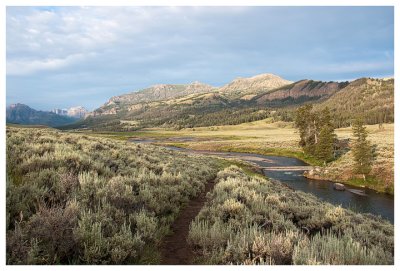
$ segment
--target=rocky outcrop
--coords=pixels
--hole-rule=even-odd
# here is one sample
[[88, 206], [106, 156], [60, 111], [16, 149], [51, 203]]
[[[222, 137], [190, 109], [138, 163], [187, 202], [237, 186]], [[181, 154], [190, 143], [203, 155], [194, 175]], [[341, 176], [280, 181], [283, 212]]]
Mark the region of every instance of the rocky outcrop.
[[67, 116], [75, 118], [83, 118], [88, 112], [84, 107], [80, 106], [75, 106], [77, 107], [72, 107], [68, 109], [62, 109], [56, 108], [50, 111], [58, 115]]
[[88, 112], [85, 108], [81, 106], [76, 106], [78, 107], [72, 107], [67, 110], [67, 115], [71, 117], [78, 118], [83, 118], [86, 114]]
[[85, 114], [85, 118], [90, 117], [94, 117], [104, 115], [116, 115], [118, 109], [114, 107], [106, 109], [103, 109], [101, 108], [89, 113]]
[[279, 88], [273, 90], [264, 94], [261, 94], [253, 99], [259, 104], [267, 103], [267, 102], [275, 100], [281, 100], [289, 98], [298, 99], [302, 97], [313, 98], [325, 98], [330, 96], [334, 94], [341, 89], [347, 85], [347, 83], [330, 82], [326, 82], [309, 80], [302, 80], [295, 83]]
[[257, 94], [281, 87], [293, 83], [293, 82], [284, 79], [276, 75], [272, 74], [263, 74], [248, 78], [238, 78], [234, 80], [230, 83], [220, 88], [218, 91], [229, 96], [237, 96], [239, 97], [251, 94]]

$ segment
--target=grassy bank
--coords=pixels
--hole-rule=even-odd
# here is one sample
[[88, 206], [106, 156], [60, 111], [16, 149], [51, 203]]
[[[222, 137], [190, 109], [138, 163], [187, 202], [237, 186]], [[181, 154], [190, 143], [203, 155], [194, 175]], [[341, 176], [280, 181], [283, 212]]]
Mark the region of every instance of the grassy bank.
[[363, 178], [352, 178], [347, 180], [343, 180], [342, 183], [347, 184], [358, 187], [365, 187], [374, 190], [378, 192], [387, 194], [392, 195], [394, 195], [394, 185], [386, 186], [387, 185], [382, 185], [382, 181], [372, 176], [373, 177], [367, 177], [365, 181]]
[[371, 215], [357, 214], [349, 210], [328, 203], [322, 202], [312, 195], [290, 189], [278, 182], [269, 180], [263, 177], [255, 176], [250, 177], [237, 167], [233, 166], [218, 172], [217, 183], [206, 204], [191, 225], [189, 235], [189, 241], [199, 254], [198, 263], [205, 264], [345, 264], [393, 264], [394, 250], [394, 227], [389, 222]]

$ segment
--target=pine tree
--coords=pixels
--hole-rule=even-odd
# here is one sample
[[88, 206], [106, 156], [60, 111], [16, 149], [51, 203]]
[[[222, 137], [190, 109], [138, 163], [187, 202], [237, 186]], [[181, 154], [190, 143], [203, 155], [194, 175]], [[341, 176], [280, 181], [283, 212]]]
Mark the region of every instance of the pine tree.
[[316, 145], [315, 155], [325, 163], [333, 160], [334, 156], [334, 142], [336, 136], [334, 132], [334, 128], [329, 110], [327, 106], [322, 112], [321, 116], [319, 120], [319, 127], [321, 127], [319, 130], [319, 140]]
[[295, 122], [295, 126], [299, 129], [300, 137], [299, 145], [304, 148], [306, 145], [306, 140], [308, 132], [309, 120], [311, 114], [312, 106], [313, 105], [306, 105], [299, 108], [296, 113]]
[[353, 124], [353, 134], [356, 139], [353, 145], [352, 150], [355, 163], [354, 172], [362, 175], [365, 181], [367, 173], [368, 175], [372, 168], [373, 159], [374, 159], [373, 151], [372, 147], [370, 143], [367, 139], [368, 134], [362, 120], [358, 118]]
[[315, 147], [318, 140], [319, 132], [318, 128], [319, 122], [318, 116], [312, 110], [312, 105], [306, 105], [299, 108], [296, 113], [295, 122], [296, 127], [299, 129], [300, 135], [300, 140], [299, 145], [303, 148], [304, 152], [308, 154], [315, 155]]

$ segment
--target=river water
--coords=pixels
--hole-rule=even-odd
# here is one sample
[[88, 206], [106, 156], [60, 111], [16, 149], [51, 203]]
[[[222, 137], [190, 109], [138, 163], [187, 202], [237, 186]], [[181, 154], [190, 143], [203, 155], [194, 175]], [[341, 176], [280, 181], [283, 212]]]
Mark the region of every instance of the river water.
[[[343, 191], [334, 190], [332, 182], [319, 180], [314, 180], [308, 179], [303, 176], [304, 170], [286, 170], [282, 171], [272, 170], [268, 170], [269, 167], [286, 167], [307, 166], [307, 164], [299, 159], [279, 156], [269, 156], [246, 153], [222, 152], [195, 151], [187, 149], [175, 147], [165, 147], [171, 150], [219, 156], [227, 158], [235, 158], [256, 164], [263, 168], [264, 175], [286, 184], [296, 190], [300, 190], [314, 195], [323, 200], [342, 207], [351, 209], [358, 212], [375, 214], [387, 219], [394, 224], [394, 196], [376, 192], [370, 189], [353, 187], [345, 184], [347, 190]], [[355, 189], [364, 191], [365, 195], [360, 195], [350, 192], [348, 189]], [[131, 142], [140, 143], [150, 143], [155, 141], [131, 140]]]

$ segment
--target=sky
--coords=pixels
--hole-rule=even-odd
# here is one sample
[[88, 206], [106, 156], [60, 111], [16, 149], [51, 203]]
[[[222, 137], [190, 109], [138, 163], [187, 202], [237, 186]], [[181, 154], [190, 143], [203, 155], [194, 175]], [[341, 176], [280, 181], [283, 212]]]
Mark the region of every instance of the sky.
[[155, 84], [185, 84], [197, 81], [220, 87], [238, 77], [249, 77], [264, 73], [272, 73], [293, 81], [304, 79], [331, 81], [341, 81], [364, 77], [392, 77], [394, 73], [394, 7], [6, 7], [6, 93], [7, 105], [18, 102], [26, 104], [38, 110], [50, 110], [54, 108], [66, 108], [80, 105], [92, 110], [104, 104], [110, 97], [142, 89]]

